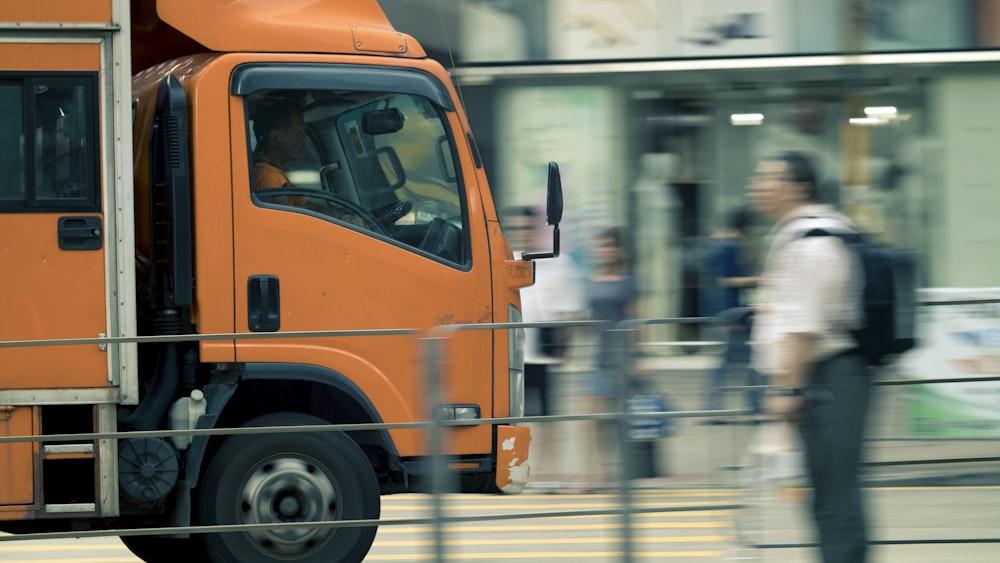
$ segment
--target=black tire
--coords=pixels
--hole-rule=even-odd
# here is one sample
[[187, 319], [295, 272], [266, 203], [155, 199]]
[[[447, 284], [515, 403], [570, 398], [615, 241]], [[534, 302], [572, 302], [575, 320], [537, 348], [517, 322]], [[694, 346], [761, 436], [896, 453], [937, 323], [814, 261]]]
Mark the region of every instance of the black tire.
[[484, 494], [503, 494], [496, 484], [496, 473], [490, 473], [485, 473], [463, 474], [461, 477], [461, 493]]
[[204, 553], [204, 547], [197, 535], [193, 535], [188, 538], [171, 538], [147, 536], [125, 536], [119, 537], [127, 548], [140, 559], [147, 563], [174, 563], [181, 561], [188, 563], [211, 563]]
[[[227, 438], [210, 462], [200, 487], [199, 500], [200, 522], [206, 525], [377, 519], [380, 514], [380, 494], [376, 477], [368, 459], [358, 445], [342, 432], [318, 432], [235, 436]], [[337, 528], [298, 528], [204, 535], [206, 550], [213, 563], [272, 563], [278, 561], [294, 561], [298, 563], [353, 563], [362, 561], [369, 550], [378, 526]], [[328, 424], [317, 417], [296, 413], [273, 413], [250, 420], [244, 426], [276, 426]]]

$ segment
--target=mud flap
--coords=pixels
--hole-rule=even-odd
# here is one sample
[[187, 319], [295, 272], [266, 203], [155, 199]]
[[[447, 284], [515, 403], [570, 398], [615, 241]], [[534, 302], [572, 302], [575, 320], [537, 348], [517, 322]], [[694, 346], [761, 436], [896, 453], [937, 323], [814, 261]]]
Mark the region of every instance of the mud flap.
[[506, 494], [516, 494], [522, 491], [527, 482], [530, 471], [528, 456], [531, 439], [531, 433], [529, 427], [497, 426], [497, 433], [498, 446], [497, 451], [497, 461], [496, 484], [500, 491]]

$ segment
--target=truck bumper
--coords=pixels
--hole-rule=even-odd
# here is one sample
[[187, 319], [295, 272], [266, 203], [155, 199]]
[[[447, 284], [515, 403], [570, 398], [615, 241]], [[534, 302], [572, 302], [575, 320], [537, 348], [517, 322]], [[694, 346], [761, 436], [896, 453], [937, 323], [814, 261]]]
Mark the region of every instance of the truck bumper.
[[528, 480], [530, 469], [528, 457], [531, 438], [530, 428], [526, 427], [506, 426], [497, 426], [497, 460], [496, 483], [499, 490], [506, 494], [516, 494], [522, 491]]

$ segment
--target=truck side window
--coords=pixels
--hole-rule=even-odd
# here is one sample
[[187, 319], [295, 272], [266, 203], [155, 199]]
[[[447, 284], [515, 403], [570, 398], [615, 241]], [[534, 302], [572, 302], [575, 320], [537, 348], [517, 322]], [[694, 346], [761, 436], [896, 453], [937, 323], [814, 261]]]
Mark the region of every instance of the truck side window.
[[24, 125], [22, 101], [22, 87], [18, 84], [6, 84], [0, 83], [0, 201], [7, 202], [14, 202], [23, 201], [25, 197], [25, 176], [23, 152], [22, 146], [24, 142]]
[[0, 179], [0, 208], [4, 211], [99, 210], [97, 131], [97, 113], [95, 105], [95, 90], [96, 78], [87, 72], [75, 76], [50, 76], [36, 75], [20, 78], [0, 78]]
[[466, 266], [470, 254], [466, 213], [454, 145], [444, 118], [444, 111], [425, 98], [415, 94], [321, 90], [298, 91], [260, 90], [248, 96], [248, 136], [250, 140], [252, 196], [258, 205], [331, 218], [344, 226], [384, 237], [404, 247], [457, 266]]

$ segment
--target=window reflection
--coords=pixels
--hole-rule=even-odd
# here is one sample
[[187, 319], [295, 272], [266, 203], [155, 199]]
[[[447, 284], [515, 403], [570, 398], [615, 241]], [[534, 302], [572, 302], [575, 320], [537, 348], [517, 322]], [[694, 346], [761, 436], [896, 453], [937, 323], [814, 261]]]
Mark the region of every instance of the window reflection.
[[464, 264], [467, 257], [465, 220], [452, 143], [443, 122], [440, 109], [423, 97], [407, 94], [337, 91], [289, 91], [269, 90], [256, 93], [248, 98], [253, 190], [257, 204], [295, 209], [385, 237], [449, 262]]
[[97, 112], [95, 106], [93, 77], [77, 73], [57, 76], [10, 77], [0, 82], [0, 206], [6, 211], [61, 209], [82, 209], [95, 210], [99, 201], [98, 190]]
[[17, 84], [0, 84], [0, 200], [23, 200], [25, 196], [25, 177], [23, 151], [24, 134], [22, 100], [22, 87]]
[[34, 93], [36, 98], [34, 119], [35, 131], [35, 173], [38, 199], [73, 199], [85, 197], [89, 178], [88, 145], [88, 113], [83, 86], [64, 86], [44, 84], [35, 84]]

